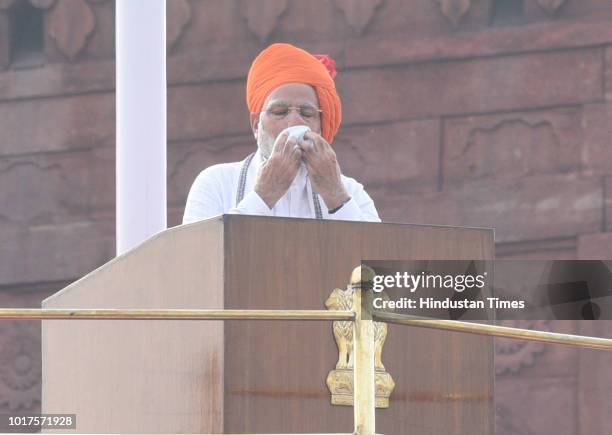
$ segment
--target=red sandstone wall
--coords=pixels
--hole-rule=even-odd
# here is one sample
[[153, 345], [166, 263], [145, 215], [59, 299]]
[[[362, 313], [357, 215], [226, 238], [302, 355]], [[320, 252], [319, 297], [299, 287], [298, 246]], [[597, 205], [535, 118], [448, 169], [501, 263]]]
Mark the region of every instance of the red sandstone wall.
[[[168, 0], [168, 189], [170, 225], [179, 224], [188, 188], [199, 171], [210, 164], [241, 159], [254, 148], [244, 101], [244, 80], [249, 63], [261, 48], [273, 41], [290, 41], [315, 52], [330, 53], [338, 62], [337, 84], [344, 102], [344, 123], [335, 145], [344, 172], [358, 178], [370, 191], [385, 221], [495, 227], [498, 258], [612, 258], [612, 4], [607, 0], [524, 0], [524, 16], [517, 18], [495, 15], [493, 0], [314, 0]], [[12, 0], [2, 0], [0, 8], [0, 306], [37, 306], [42, 298], [107, 261], [114, 253], [114, 4], [106, 0], [15, 0], [44, 8], [44, 51], [38, 66], [18, 69], [11, 61], [8, 24]], [[563, 434], [571, 435], [604, 434], [612, 424], [612, 358], [599, 352], [582, 352], [562, 347], [499, 341], [497, 359], [498, 435]], [[0, 412], [39, 409], [40, 358], [38, 324], [1, 322], [0, 327]], [[612, 337], [612, 324], [566, 323], [536, 326]]]

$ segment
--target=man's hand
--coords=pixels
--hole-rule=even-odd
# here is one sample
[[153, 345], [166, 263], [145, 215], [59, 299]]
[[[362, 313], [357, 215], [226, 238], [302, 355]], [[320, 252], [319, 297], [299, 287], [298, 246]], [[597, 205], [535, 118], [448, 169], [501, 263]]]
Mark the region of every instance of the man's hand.
[[334, 150], [320, 135], [311, 131], [304, 134], [304, 140], [300, 141], [299, 144], [302, 151], [302, 157], [308, 171], [310, 179], [316, 191], [320, 194], [329, 210], [333, 210], [343, 204], [350, 197], [341, 180], [341, 171]]
[[288, 138], [288, 133], [283, 133], [277, 137], [271, 155], [261, 168], [259, 172], [258, 178], [254, 189], [271, 210], [277, 202], [286, 192], [295, 178], [301, 163], [303, 153], [295, 138]]

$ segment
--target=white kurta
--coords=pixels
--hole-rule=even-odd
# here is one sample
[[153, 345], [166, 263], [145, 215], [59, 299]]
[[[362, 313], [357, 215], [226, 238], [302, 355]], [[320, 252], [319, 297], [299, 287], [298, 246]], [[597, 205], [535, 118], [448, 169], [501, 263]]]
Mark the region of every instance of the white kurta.
[[[271, 210], [268, 206], [254, 190], [257, 176], [262, 164], [261, 156], [258, 151], [251, 162], [247, 172], [244, 198], [236, 205], [236, 199], [241, 169], [245, 161], [214, 165], [202, 171], [197, 177], [190, 190], [183, 219], [183, 224], [189, 223], [227, 213], [287, 217], [316, 218], [312, 195], [312, 187], [303, 164], [289, 189]], [[342, 182], [352, 199], [342, 206], [337, 212], [330, 214], [322, 198], [318, 195], [323, 218], [327, 219], [381, 222], [372, 200], [364, 190], [362, 185], [352, 178], [342, 175]]]

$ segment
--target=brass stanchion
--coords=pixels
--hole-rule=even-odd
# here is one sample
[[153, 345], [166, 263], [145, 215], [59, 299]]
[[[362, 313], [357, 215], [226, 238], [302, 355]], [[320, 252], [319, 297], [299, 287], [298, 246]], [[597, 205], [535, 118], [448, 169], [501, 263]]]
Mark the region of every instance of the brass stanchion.
[[353, 308], [355, 312], [354, 330], [354, 422], [356, 435], [375, 435], [375, 373], [374, 358], [375, 350], [373, 322], [369, 307], [371, 307], [373, 298], [371, 285], [374, 275], [373, 271], [366, 267], [358, 267], [353, 272], [351, 279], [351, 284], [353, 291]]

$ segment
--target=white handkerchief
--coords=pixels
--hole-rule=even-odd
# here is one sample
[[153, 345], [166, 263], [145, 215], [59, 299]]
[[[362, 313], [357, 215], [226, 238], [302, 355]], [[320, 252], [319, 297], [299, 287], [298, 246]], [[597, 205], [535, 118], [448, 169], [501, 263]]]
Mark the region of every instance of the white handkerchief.
[[[282, 131], [279, 135], [281, 135], [286, 132], [289, 135], [288, 138], [293, 137], [299, 141], [304, 139], [305, 133], [311, 131], [310, 127], [303, 125], [292, 126], [287, 128]], [[301, 164], [301, 171], [306, 171], [305, 166], [303, 162]], [[307, 176], [307, 171], [306, 174]]]
[[298, 140], [303, 140], [304, 138], [304, 134], [312, 130], [308, 126], [304, 125], [297, 125], [295, 126], [289, 127], [283, 130], [280, 134], [287, 132], [290, 135], [287, 137], [294, 137]]

